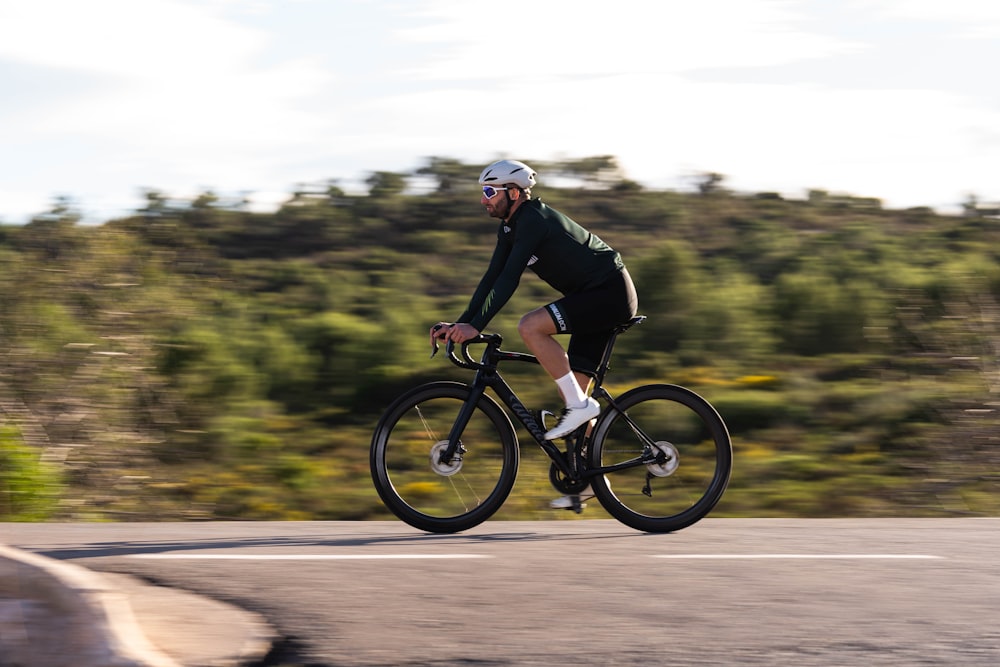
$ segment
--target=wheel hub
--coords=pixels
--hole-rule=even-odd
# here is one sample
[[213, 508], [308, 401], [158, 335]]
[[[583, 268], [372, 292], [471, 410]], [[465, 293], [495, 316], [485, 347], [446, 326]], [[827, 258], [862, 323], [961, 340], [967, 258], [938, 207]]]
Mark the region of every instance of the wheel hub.
[[440, 455], [448, 448], [448, 441], [440, 441], [433, 445], [430, 452], [430, 465], [432, 470], [436, 473], [443, 476], [451, 476], [457, 473], [461, 469], [463, 461], [462, 456], [464, 449], [460, 446], [450, 461], [443, 462]]
[[679, 465], [679, 453], [676, 447], [671, 443], [664, 441], [658, 441], [654, 443], [652, 448], [656, 458], [653, 462], [647, 464], [647, 468], [650, 473], [657, 477], [666, 477], [671, 475], [675, 472]]

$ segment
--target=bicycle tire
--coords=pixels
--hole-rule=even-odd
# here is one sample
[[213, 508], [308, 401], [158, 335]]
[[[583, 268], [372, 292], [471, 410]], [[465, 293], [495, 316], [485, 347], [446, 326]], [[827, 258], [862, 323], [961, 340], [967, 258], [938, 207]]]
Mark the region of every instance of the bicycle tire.
[[[663, 384], [638, 387], [626, 393], [614, 402], [667, 456], [658, 463], [643, 465], [594, 477], [591, 482], [595, 496], [609, 514], [624, 524], [645, 532], [673, 532], [689, 526], [703, 518], [713, 509], [727, 488], [733, 465], [732, 443], [727, 428], [716, 410], [701, 396], [683, 387]], [[606, 467], [643, 455], [644, 443], [619, 411], [609, 407], [599, 417], [588, 454], [588, 462], [591, 467]]]
[[370, 463], [373, 482], [382, 501], [399, 519], [420, 530], [438, 533], [451, 533], [466, 530], [485, 521], [501, 507], [513, 488], [519, 461], [517, 438], [509, 417], [491, 397], [483, 395], [461, 437], [461, 442], [466, 451], [460, 460], [448, 465], [439, 463], [434, 454], [446, 445], [453, 423], [471, 391], [467, 385], [454, 382], [434, 382], [416, 388], [402, 395], [387, 408], [376, 427], [371, 444]]

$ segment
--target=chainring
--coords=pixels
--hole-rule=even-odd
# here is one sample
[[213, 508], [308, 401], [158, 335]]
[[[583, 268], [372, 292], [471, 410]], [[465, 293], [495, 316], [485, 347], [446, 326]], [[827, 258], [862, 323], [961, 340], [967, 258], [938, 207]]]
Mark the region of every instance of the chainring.
[[586, 480], [573, 481], [565, 477], [562, 472], [555, 464], [551, 464], [549, 474], [550, 481], [552, 485], [556, 490], [565, 495], [577, 495], [585, 489], [591, 483]]

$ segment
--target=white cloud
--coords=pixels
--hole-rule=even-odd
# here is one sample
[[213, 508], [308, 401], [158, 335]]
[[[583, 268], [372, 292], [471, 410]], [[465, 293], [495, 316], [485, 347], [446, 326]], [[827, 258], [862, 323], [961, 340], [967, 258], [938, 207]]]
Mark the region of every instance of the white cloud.
[[67, 93], [55, 102], [9, 112], [3, 123], [20, 144], [32, 144], [34, 152], [48, 151], [53, 144], [83, 146], [87, 158], [66, 156], [49, 173], [54, 182], [61, 176], [85, 183], [99, 176], [118, 182], [130, 201], [139, 185], [190, 190], [216, 185], [235, 188], [274, 178], [271, 164], [278, 153], [307, 145], [335, 121], [335, 114], [308, 114], [302, 103], [333, 80], [332, 74], [309, 57], [267, 63], [262, 56], [272, 37], [224, 18], [212, 5], [163, 0], [90, 0], [86, 3], [36, 0], [5, 4], [0, 15], [0, 59], [41, 67], [46, 71], [70, 71], [93, 82], [88, 90]]
[[141, 3], [128, 0], [89, 0], [85, 2], [66, 2], [62, 0], [32, 0], [6, 3], [0, 9], [0, 57], [51, 67], [137, 78], [165, 76], [172, 79], [207, 68], [219, 72], [230, 70], [260, 47], [266, 36], [220, 19], [204, 7], [168, 0], [145, 0]]
[[[1000, 5], [957, 0], [943, 7], [918, 0], [870, 0], [839, 16], [838, 7], [780, 0], [708, 0], [696, 3], [620, 0], [612, 6], [592, 0], [544, 0], [523, 8], [471, 6], [464, 0], [353, 0], [334, 3], [227, 0], [11, 0], [0, 5], [0, 61], [20, 76], [21, 89], [0, 108], [0, 144], [11, 159], [0, 165], [3, 217], [38, 212], [51, 194], [71, 194], [88, 209], [124, 212], [136, 205], [138, 187], [151, 186], [184, 197], [208, 186], [224, 191], [257, 190], [271, 202], [299, 182], [362, 177], [372, 169], [411, 169], [433, 154], [477, 162], [503, 155], [534, 159], [607, 154], [618, 156], [630, 176], [651, 185], [673, 187], [685, 173], [708, 170], [723, 172], [738, 189], [798, 192], [814, 187], [882, 197], [892, 205], [951, 202], [972, 189], [989, 199], [998, 194], [989, 176], [1000, 172], [1000, 112], [974, 105], [990, 103], [933, 88], [941, 73], [979, 67], [986, 50], [941, 53], [937, 80], [914, 73], [905, 90], [853, 88], [851, 76], [860, 65], [899, 55], [875, 28], [891, 31], [898, 21], [925, 21], [928, 36], [996, 28]], [[810, 78], [815, 63], [836, 77]], [[858, 30], [830, 30], [831, 17]], [[872, 25], [857, 26], [856, 18], [871, 15]], [[25, 203], [47, 191], [36, 206]]]
[[529, 76], [566, 75], [598, 76], [607, 74], [680, 72], [696, 68], [764, 66], [855, 50], [858, 45], [803, 31], [796, 26], [801, 17], [785, 2], [770, 0], [717, 0], [683, 3], [665, 3], [642, 0], [620, 0], [612, 5], [594, 0], [550, 0], [531, 4], [522, 15], [517, 8], [495, 8], [485, 11], [468, 11], [468, 4], [459, 0], [433, 0], [414, 14], [433, 23], [400, 31], [402, 37], [415, 41], [444, 45], [438, 58], [417, 68], [424, 77], [435, 79], [487, 79]]
[[988, 38], [1000, 37], [1000, 5], [992, 0], [949, 0], [945, 3], [938, 0], [865, 0], [854, 3], [879, 16], [896, 19], [903, 19], [952, 24], [964, 24], [963, 29], [960, 33], [961, 37]]

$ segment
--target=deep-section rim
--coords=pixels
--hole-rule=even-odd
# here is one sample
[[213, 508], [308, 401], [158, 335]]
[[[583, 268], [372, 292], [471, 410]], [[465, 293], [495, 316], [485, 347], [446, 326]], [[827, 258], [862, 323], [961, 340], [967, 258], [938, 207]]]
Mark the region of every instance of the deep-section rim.
[[455, 399], [465, 402], [471, 391], [469, 386], [458, 382], [440, 381], [419, 386], [401, 395], [385, 410], [374, 431], [370, 451], [370, 467], [373, 483], [380, 498], [387, 508], [402, 521], [418, 529], [438, 533], [453, 533], [469, 529], [485, 521], [498, 511], [513, 489], [519, 462], [519, 453], [516, 433], [506, 412], [490, 396], [482, 395], [476, 407], [492, 422], [500, 437], [504, 460], [497, 484], [486, 500], [468, 512], [448, 517], [438, 517], [426, 514], [412, 507], [396, 492], [389, 474], [385, 469], [385, 448], [393, 428], [404, 414], [416, 404], [437, 398]]
[[[665, 517], [654, 517], [633, 510], [624, 504], [609, 488], [604, 476], [598, 476], [592, 479], [592, 487], [596, 497], [608, 513], [624, 524], [645, 532], [673, 532], [690, 526], [708, 515], [723, 496], [731, 477], [733, 458], [731, 438], [722, 418], [711, 404], [698, 394], [686, 388], [668, 384], [655, 384], [638, 387], [625, 393], [614, 401], [626, 412], [634, 406], [650, 400], [668, 400], [688, 408], [697, 414], [709, 429], [716, 448], [717, 464], [711, 483], [698, 501], [684, 511]], [[609, 407], [602, 412], [594, 429], [594, 441], [590, 446], [589, 464], [595, 467], [600, 465], [600, 457], [609, 428], [619, 419], [613, 408]], [[610, 476], [614, 480], [613, 472]]]

